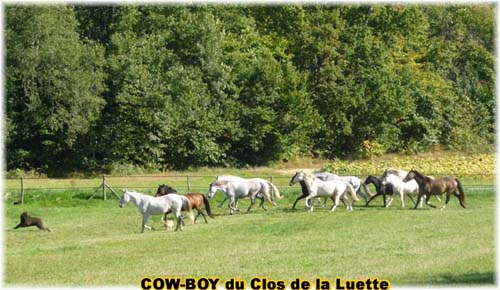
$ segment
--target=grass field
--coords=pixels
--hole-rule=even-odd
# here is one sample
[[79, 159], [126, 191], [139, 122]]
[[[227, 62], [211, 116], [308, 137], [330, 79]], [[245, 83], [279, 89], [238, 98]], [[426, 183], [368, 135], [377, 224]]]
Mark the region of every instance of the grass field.
[[[426, 207], [420, 210], [401, 209], [397, 198], [389, 209], [382, 208], [380, 198], [367, 208], [360, 205], [351, 213], [340, 206], [334, 214], [318, 206], [313, 213], [306, 212], [301, 201], [293, 212], [290, 208], [300, 191], [299, 186], [281, 190], [285, 197], [278, 201], [278, 206], [265, 212], [255, 206], [250, 214], [240, 213], [230, 216], [227, 207], [216, 208], [223, 196], [220, 192], [211, 202], [216, 216], [206, 224], [188, 225], [183, 232], [164, 232], [159, 217], [154, 217], [148, 222], [159, 230], [140, 233], [140, 214], [132, 203], [121, 209], [113, 196], [106, 201], [98, 199], [87, 201], [88, 191], [63, 190], [31, 192], [25, 205], [12, 205], [13, 195], [5, 204], [4, 259], [5, 285], [60, 286], [128, 285], [136, 287], [143, 276], [170, 276], [191, 277], [216, 276], [226, 280], [231, 277], [246, 279], [257, 276], [289, 280], [298, 277], [311, 280], [316, 277], [354, 279], [377, 277], [390, 280], [396, 286], [480, 284], [493, 285], [495, 281], [495, 192], [491, 190], [468, 191], [468, 209], [462, 209], [454, 197], [444, 212]], [[22, 211], [44, 218], [52, 232], [46, 233], [33, 228], [13, 230]], [[249, 201], [241, 200], [240, 209], [246, 209]]]

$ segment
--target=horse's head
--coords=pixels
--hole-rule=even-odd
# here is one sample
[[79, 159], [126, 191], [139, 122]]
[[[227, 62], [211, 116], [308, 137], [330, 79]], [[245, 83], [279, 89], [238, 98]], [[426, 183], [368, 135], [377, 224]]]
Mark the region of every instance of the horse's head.
[[418, 173], [416, 170], [411, 169], [408, 173], [403, 180], [403, 182], [407, 182], [415, 178]]
[[211, 198], [214, 196], [218, 189], [219, 190], [225, 190], [225, 189], [229, 182], [227, 181], [216, 181], [214, 182], [209, 184], [209, 188], [208, 197]]
[[301, 181], [304, 181], [305, 175], [306, 174], [302, 171], [297, 171], [290, 181], [289, 184], [291, 186]]
[[127, 190], [125, 189], [123, 189], [123, 194], [119, 201], [119, 207], [122, 208], [130, 201], [130, 197]]
[[374, 181], [376, 180], [374, 176], [373, 175], [369, 175], [364, 182], [365, 185], [370, 185], [368, 184], [372, 183], [376, 184], [375, 183]]
[[155, 195], [155, 197], [157, 197], [169, 194], [170, 193], [177, 193], [177, 191], [173, 188], [167, 185], [163, 184], [161, 186], [160, 184]]
[[209, 188], [208, 197], [211, 198], [214, 196], [217, 190], [217, 189], [214, 185], [214, 183], [210, 183], [209, 186]]

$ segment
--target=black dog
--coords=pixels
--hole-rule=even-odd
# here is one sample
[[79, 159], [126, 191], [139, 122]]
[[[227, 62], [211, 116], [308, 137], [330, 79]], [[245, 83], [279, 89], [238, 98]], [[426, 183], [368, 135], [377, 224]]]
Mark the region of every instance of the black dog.
[[45, 225], [42, 219], [40, 218], [34, 217], [30, 217], [27, 212], [23, 212], [20, 217], [20, 222], [14, 229], [20, 228], [21, 227], [25, 227], [36, 226], [41, 230], [50, 232], [50, 231]]

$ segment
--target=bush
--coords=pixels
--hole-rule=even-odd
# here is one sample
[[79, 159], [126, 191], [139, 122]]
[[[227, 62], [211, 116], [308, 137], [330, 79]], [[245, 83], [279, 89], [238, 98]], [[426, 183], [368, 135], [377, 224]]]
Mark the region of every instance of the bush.
[[357, 156], [361, 158], [370, 159], [383, 155], [385, 153], [385, 149], [383, 145], [379, 143], [375, 140], [366, 140], [362, 142], [362, 144], [358, 147], [357, 152]]

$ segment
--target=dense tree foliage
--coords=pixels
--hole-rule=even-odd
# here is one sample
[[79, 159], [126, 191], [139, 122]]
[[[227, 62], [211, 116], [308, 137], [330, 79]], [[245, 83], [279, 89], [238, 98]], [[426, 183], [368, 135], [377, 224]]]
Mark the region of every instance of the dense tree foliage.
[[493, 143], [495, 109], [494, 32], [495, 10], [493, 5], [418, 6], [414, 5], [274, 6], [177, 6], [168, 5], [78, 6], [27, 6], [7, 5], [6, 10], [6, 143], [8, 168], [34, 169], [45, 172], [102, 171], [120, 164], [155, 169], [185, 168], [195, 166], [258, 165], [305, 155], [329, 157], [356, 156], [363, 157], [385, 152], [418, 152], [437, 145], [451, 148], [472, 149]]

